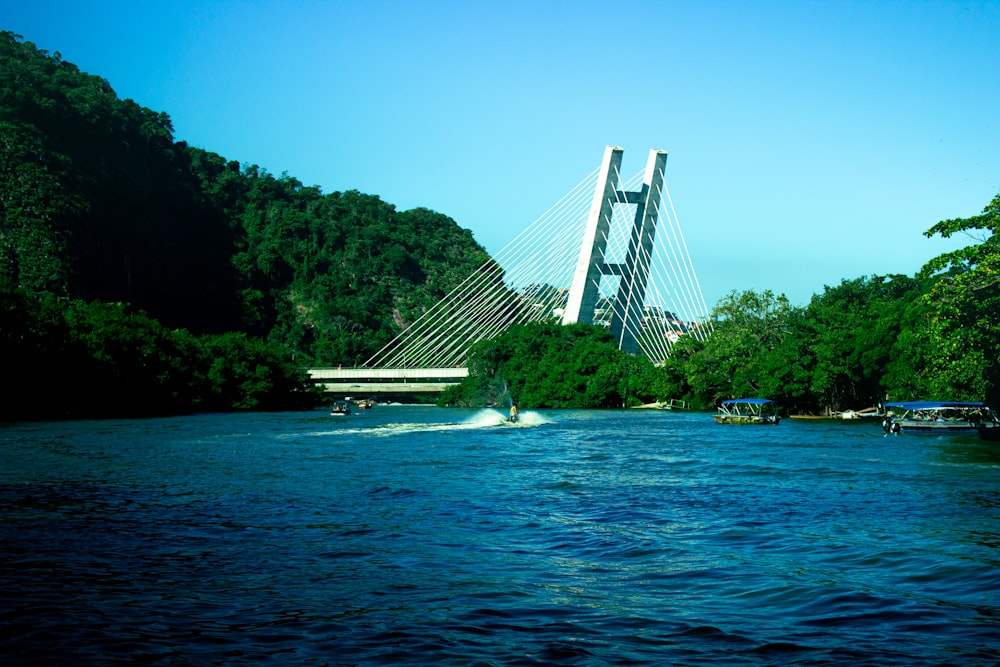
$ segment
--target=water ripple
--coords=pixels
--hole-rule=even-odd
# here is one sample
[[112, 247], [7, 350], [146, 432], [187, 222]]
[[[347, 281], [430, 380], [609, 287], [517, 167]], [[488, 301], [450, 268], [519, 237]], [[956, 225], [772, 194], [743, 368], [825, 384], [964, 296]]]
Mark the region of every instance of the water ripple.
[[533, 413], [521, 428], [506, 428], [499, 412], [380, 407], [354, 419], [335, 421], [325, 414], [217, 415], [177, 419], [16, 425], [0, 428], [0, 618], [5, 623], [0, 652], [11, 663], [95, 665], [142, 662], [163, 665], [399, 665], [993, 665], [1000, 662], [999, 482], [996, 456], [976, 443], [883, 438], [877, 426], [785, 423], [770, 429], [725, 429], [703, 415], [629, 411]]

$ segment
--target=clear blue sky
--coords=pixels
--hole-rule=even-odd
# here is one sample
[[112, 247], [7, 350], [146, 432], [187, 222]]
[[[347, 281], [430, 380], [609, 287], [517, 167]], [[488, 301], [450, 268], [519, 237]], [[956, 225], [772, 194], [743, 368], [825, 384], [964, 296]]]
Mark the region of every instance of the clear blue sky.
[[968, 242], [924, 238], [921, 233], [941, 219], [977, 215], [1000, 189], [1000, 0], [971, 2], [885, 1], [767, 2], [380, 0], [58, 1], [4, 2], [0, 26], [110, 82], [118, 95], [171, 116], [176, 139], [319, 186], [325, 193], [353, 189], [377, 195], [402, 210], [422, 206], [450, 215], [494, 254], [598, 166], [607, 143], [625, 148], [624, 174], [640, 170], [651, 147], [670, 151], [666, 180], [709, 306], [733, 289], [769, 289], [802, 306], [825, 286], [864, 275], [916, 272], [927, 259]]

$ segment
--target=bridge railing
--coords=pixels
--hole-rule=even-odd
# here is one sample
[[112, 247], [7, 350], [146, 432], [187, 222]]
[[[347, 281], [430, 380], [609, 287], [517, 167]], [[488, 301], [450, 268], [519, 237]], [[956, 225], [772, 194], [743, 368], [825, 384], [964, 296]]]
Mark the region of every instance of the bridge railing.
[[468, 369], [464, 367], [436, 368], [395, 368], [391, 369], [361, 368], [313, 368], [308, 370], [308, 374], [313, 383], [324, 386], [324, 392], [341, 394], [405, 394], [438, 393], [453, 385], [458, 383], [468, 376]]
[[314, 380], [348, 380], [391, 381], [426, 380], [458, 382], [468, 376], [468, 368], [462, 367], [438, 368], [391, 368], [387, 369], [365, 368], [350, 368], [332, 367], [330, 368], [313, 368], [308, 370], [309, 377]]

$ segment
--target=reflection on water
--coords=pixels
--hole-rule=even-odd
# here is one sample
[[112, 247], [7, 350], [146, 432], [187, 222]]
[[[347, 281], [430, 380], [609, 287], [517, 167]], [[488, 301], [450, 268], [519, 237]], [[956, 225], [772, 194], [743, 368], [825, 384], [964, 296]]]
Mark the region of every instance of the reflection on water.
[[921, 438], [930, 440], [939, 460], [945, 463], [1000, 466], [1000, 442], [984, 440], [976, 437], [964, 436], [951, 436], [953, 437]]
[[960, 439], [885, 437], [878, 425], [784, 421], [779, 427], [726, 427], [698, 413], [528, 411], [512, 426], [501, 412], [381, 406], [344, 417], [313, 414], [218, 415], [171, 419], [9, 425], [0, 429], [0, 586], [4, 590], [2, 656], [18, 664], [382, 664], [903, 665], [936, 664], [991, 665], [1000, 661], [999, 474], [995, 444]]

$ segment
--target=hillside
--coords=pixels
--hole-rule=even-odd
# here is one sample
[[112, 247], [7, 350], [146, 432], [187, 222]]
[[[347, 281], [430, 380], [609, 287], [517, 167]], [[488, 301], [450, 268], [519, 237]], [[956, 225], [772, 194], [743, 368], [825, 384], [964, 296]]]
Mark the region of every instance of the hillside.
[[[110, 84], [6, 31], [0, 34], [0, 350], [7, 361], [4, 380], [13, 395], [0, 405], [0, 419], [159, 414], [199, 411], [288, 409], [316, 404], [301, 372], [310, 365], [359, 365], [490, 258], [468, 232], [447, 216], [425, 209], [399, 211], [379, 197], [354, 191], [330, 193], [176, 140], [168, 115], [117, 97]], [[1000, 401], [1000, 198], [997, 194], [976, 217], [939, 221], [925, 236], [966, 235], [976, 243], [933, 259], [916, 276], [864, 276], [826, 287], [804, 308], [792, 307], [784, 295], [733, 290], [713, 311], [712, 335], [705, 340], [682, 337], [660, 368], [614, 353], [599, 332], [529, 328], [471, 350], [471, 378], [444, 399], [465, 405], [500, 403], [512, 391], [526, 407], [599, 407], [674, 397], [704, 408], [733, 395], [768, 396], [794, 411], [815, 414], [876, 405], [887, 398]]]
[[377, 196], [354, 191], [325, 193], [286, 174], [276, 178], [258, 165], [244, 164], [175, 139], [169, 116], [117, 97], [110, 83], [40, 49], [10, 32], [0, 33], [0, 286], [72, 300], [128, 303], [170, 328], [184, 328], [197, 335], [239, 332], [288, 348], [300, 363], [355, 365], [366, 358], [490, 257], [451, 217], [425, 209], [400, 211]]

